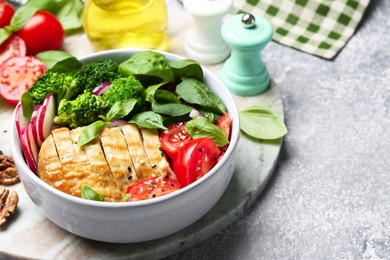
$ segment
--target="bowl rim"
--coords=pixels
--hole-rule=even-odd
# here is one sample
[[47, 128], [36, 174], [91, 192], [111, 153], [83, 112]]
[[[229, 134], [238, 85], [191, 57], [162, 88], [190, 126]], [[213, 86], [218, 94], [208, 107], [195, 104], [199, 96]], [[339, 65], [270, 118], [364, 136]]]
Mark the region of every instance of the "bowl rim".
[[[92, 207], [113, 208], [139, 207], [162, 203], [163, 202], [187, 192], [202, 184], [214, 175], [231, 156], [235, 148], [237, 147], [240, 135], [240, 123], [238, 107], [231, 93], [221, 80], [213, 73], [203, 65], [200, 64], [205, 76], [212, 78], [218, 85], [222, 86], [227, 95], [225, 99], [229, 99], [229, 102], [232, 104], [233, 110], [228, 112], [233, 116], [234, 123], [232, 125], [231, 139], [228, 148], [220, 161], [206, 174], [194, 182], [171, 193], [156, 198], [137, 201], [125, 202], [104, 202], [84, 199], [77, 197], [71, 195], [56, 189], [45, 182], [36, 174], [30, 170], [23, 156], [20, 145], [20, 140], [17, 134], [16, 125], [16, 110], [15, 108], [12, 115], [11, 136], [11, 149], [13, 156], [17, 155], [14, 162], [21, 162], [19, 165], [21, 166], [23, 171], [27, 174], [39, 185], [39, 189], [45, 189], [64, 199], [76, 204], [81, 204]], [[108, 50], [96, 52], [77, 58], [81, 62], [90, 59], [96, 59], [103, 55], [125, 54], [130, 56], [143, 51], [151, 51], [163, 54], [169, 61], [174, 60], [187, 59], [186, 57], [164, 51], [144, 49], [125, 48], [123, 49]], [[21, 178], [23, 182], [22, 175]]]

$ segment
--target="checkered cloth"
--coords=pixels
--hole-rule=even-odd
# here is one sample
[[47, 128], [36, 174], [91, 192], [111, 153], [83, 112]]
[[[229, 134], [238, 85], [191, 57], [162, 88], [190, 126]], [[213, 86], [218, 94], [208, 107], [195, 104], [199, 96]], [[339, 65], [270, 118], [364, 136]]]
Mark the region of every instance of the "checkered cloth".
[[342, 49], [354, 32], [362, 17], [365, 10], [368, 5], [370, 0], [234, 0], [234, 12], [245, 12], [260, 16], [268, 20], [273, 25], [274, 31], [273, 40], [290, 47], [318, 56], [328, 59], [332, 58]]

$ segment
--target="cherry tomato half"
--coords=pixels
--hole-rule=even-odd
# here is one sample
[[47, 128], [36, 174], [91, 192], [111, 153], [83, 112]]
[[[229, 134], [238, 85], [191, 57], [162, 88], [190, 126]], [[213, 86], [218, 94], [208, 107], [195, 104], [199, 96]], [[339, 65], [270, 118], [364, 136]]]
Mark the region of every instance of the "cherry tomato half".
[[12, 5], [4, 1], [0, 1], [0, 28], [2, 28], [10, 24], [10, 22], [15, 11]]
[[61, 24], [57, 18], [52, 14], [48, 12], [44, 11], [37, 11], [32, 17], [17, 33], [25, 42], [27, 47], [27, 55], [35, 55], [40, 52], [48, 50], [57, 50], [61, 48], [64, 41], [64, 31]]
[[131, 196], [125, 201], [136, 201], [148, 199], [157, 197], [168, 194], [172, 192], [180, 189], [180, 185], [178, 181], [172, 178], [159, 176], [160, 177], [153, 177], [137, 181], [128, 187], [126, 194], [128, 194]]
[[219, 118], [215, 124], [225, 132], [229, 140], [230, 140], [231, 126], [231, 120], [229, 112], [227, 112]]
[[183, 123], [179, 123], [169, 126], [167, 130], [163, 131], [160, 135], [159, 138], [163, 151], [172, 159], [174, 158], [177, 152], [177, 150], [192, 139], [190, 135], [185, 127], [185, 122], [181, 122]]
[[177, 154], [173, 162], [173, 170], [178, 180], [182, 187], [184, 187], [199, 179], [207, 173], [217, 164], [220, 152], [219, 148], [217, 146], [212, 139], [208, 138], [199, 138], [191, 140], [178, 150]]
[[21, 97], [24, 92], [35, 83], [35, 82], [47, 69], [45, 65], [39, 60], [32, 56], [25, 56], [21, 57], [17, 57], [11, 58], [5, 61], [0, 67], [0, 96], [4, 98], [7, 101], [12, 104], [17, 104]]
[[12, 35], [4, 42], [0, 45], [0, 65], [6, 60], [13, 57], [24, 56], [26, 55], [26, 47], [25, 43], [23, 39], [15, 35]]

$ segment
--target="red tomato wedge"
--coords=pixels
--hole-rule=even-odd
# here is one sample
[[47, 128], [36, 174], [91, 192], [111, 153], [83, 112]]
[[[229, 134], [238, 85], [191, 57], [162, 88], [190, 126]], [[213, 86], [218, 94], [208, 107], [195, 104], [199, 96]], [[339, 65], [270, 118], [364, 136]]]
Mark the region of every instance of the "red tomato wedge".
[[182, 187], [184, 187], [192, 183], [200, 178], [206, 174], [217, 164], [220, 152], [219, 148], [217, 146], [212, 139], [208, 138], [198, 138], [191, 140], [178, 150], [177, 154], [173, 162], [173, 170], [178, 180]]
[[219, 118], [215, 124], [225, 132], [229, 140], [230, 140], [231, 128], [231, 121], [232, 123], [229, 112], [227, 112]]
[[134, 201], [144, 200], [157, 197], [168, 194], [175, 191], [180, 189], [180, 185], [178, 181], [172, 178], [159, 176], [160, 177], [153, 177], [140, 180], [129, 186], [126, 193], [131, 196], [126, 200], [127, 202]]
[[8, 59], [13, 57], [24, 56], [26, 55], [26, 45], [23, 39], [15, 35], [12, 35], [4, 42], [0, 45], [0, 64], [1, 64]]
[[39, 60], [32, 56], [26, 56], [22, 57], [17, 57], [11, 58], [5, 61], [0, 67], [0, 96], [4, 98], [7, 101], [12, 104], [17, 104], [20, 99], [22, 95], [28, 88], [32, 86], [39, 77], [42, 76], [47, 69], [45, 65]]
[[178, 149], [183, 146], [191, 140], [192, 138], [185, 127], [185, 123], [178, 123], [168, 127], [168, 130], [163, 131], [160, 135], [159, 138], [163, 151], [172, 159], [174, 158], [176, 154]]

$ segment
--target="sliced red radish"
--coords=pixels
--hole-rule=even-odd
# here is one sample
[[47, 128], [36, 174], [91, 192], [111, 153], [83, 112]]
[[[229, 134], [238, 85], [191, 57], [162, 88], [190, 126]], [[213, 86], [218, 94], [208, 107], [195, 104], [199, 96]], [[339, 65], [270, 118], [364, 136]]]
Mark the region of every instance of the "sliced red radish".
[[16, 126], [19, 137], [20, 137], [21, 133], [21, 130], [25, 129], [27, 126], [29, 121], [23, 116], [23, 112], [22, 105], [21, 103], [18, 103], [16, 107], [15, 114]]
[[53, 118], [54, 120], [56, 110], [55, 105], [55, 99], [53, 95], [50, 94], [46, 96], [46, 97], [39, 112], [39, 115], [37, 119], [37, 124], [38, 134], [41, 140], [45, 140], [49, 135], [51, 132], [52, 127], [53, 123]]
[[101, 95], [109, 89], [111, 85], [111, 82], [105, 82], [101, 84], [95, 88], [92, 92], [92, 94], [99, 96]]
[[40, 104], [38, 104], [35, 108], [32, 114], [30, 122], [32, 130], [33, 137], [37, 147], [39, 148], [41, 145], [44, 139], [41, 138], [38, 132], [38, 118], [41, 112], [42, 105]]
[[35, 145], [34, 141], [30, 142], [31, 138], [29, 136], [28, 130], [30, 125], [29, 123], [29, 126], [21, 131], [20, 138], [21, 147], [25, 157], [27, 164], [31, 171], [37, 174], [37, 162], [34, 157], [34, 155], [32, 149], [31, 142], [35, 147]]

